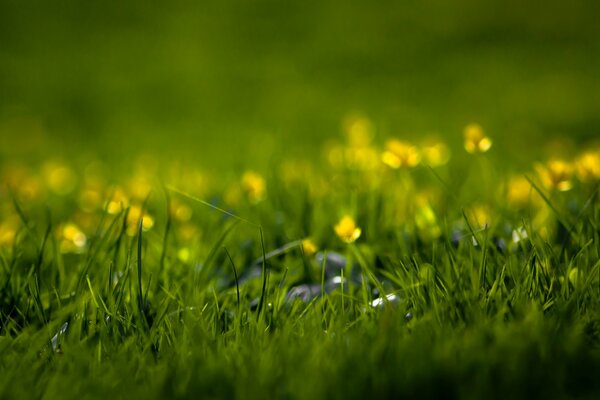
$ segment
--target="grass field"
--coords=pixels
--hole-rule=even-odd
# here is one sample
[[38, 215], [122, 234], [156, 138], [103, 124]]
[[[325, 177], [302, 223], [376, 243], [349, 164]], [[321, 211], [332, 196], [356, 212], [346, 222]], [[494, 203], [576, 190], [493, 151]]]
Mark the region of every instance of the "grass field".
[[514, 2], [426, 1], [416, 3], [386, 2], [376, 5], [350, 1], [343, 8], [330, 1], [314, 3], [261, 1], [248, 3], [174, 1], [169, 7], [134, 1], [112, 8], [97, 2], [1, 2], [0, 12], [0, 398], [341, 398], [597, 398], [600, 394], [600, 165], [598, 77], [600, 37], [595, 1], [567, 5], [550, 1], [543, 9]]

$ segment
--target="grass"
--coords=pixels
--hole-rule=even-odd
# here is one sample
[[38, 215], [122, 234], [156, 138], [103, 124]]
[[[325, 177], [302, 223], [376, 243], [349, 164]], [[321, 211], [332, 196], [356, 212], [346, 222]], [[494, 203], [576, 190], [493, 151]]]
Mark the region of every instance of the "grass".
[[600, 35], [597, 1], [532, 3], [422, 0], [418, 2], [305, 1], [195, 2], [180, 0], [158, 5], [134, 0], [113, 7], [94, 1], [0, 1], [0, 398], [343, 398], [600, 398], [600, 212], [599, 93]]
[[[600, 286], [598, 181], [563, 175], [573, 189], [563, 192], [553, 189], [543, 172], [525, 172], [527, 185], [516, 189], [522, 201], [517, 206], [510, 187], [488, 154], [458, 155], [445, 165], [391, 168], [382, 164], [356, 164], [352, 151], [381, 152], [376, 142], [357, 146], [350, 134], [348, 143], [338, 143], [345, 154], [341, 163], [296, 164], [288, 173], [284, 161], [266, 181], [259, 173], [249, 173], [223, 187], [189, 188], [162, 170], [163, 182], [144, 186], [145, 170], [123, 185], [96, 185], [98, 176], [79, 175], [68, 165], [55, 165], [19, 175], [22, 184], [3, 192], [3, 238], [13, 229], [11, 240], [3, 239], [1, 279], [0, 396], [4, 398], [96, 398], [110, 396], [144, 398], [335, 398], [394, 397], [455, 398], [508, 397], [594, 398], [599, 392]], [[447, 179], [466, 169], [468, 186], [456, 187]], [[40, 178], [44, 189], [32, 196], [30, 183]], [[85, 200], [91, 187], [99, 193], [93, 207]], [[485, 194], [494, 184], [503, 196]], [[343, 228], [336, 224], [343, 215], [350, 217]]]

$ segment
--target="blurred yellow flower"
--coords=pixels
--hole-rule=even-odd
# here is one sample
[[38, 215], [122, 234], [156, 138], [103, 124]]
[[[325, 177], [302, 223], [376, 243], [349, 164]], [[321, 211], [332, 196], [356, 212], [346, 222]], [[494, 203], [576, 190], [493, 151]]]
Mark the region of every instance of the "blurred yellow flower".
[[186, 242], [191, 240], [197, 237], [200, 233], [198, 229], [195, 225], [188, 223], [186, 223], [179, 227], [176, 232], [179, 240]]
[[315, 254], [318, 250], [318, 248], [314, 241], [309, 238], [304, 238], [301, 243], [302, 249], [304, 254], [309, 257]]
[[356, 224], [353, 218], [349, 216], [344, 216], [334, 227], [335, 232], [340, 239], [346, 243], [352, 243], [358, 239], [361, 235], [362, 231]]
[[101, 207], [102, 203], [102, 199], [101, 190], [93, 187], [87, 187], [80, 192], [78, 197], [78, 201], [80, 209], [86, 212], [92, 212], [97, 210]]
[[3, 168], [1, 179], [3, 186], [5, 185], [15, 191], [20, 201], [29, 201], [36, 200], [43, 196], [45, 191], [45, 186], [43, 181], [39, 176], [35, 175], [27, 168], [18, 164], [16, 165], [10, 165]]
[[181, 262], [186, 263], [190, 261], [191, 257], [191, 252], [189, 248], [187, 247], [183, 247], [177, 251], [177, 257]]
[[140, 217], [142, 220], [142, 230], [147, 231], [151, 229], [154, 225], [154, 219], [149, 215], [145, 213], [139, 205], [132, 205], [129, 209], [127, 216], [127, 231], [128, 235], [133, 236], [137, 235], [138, 229], [138, 225], [140, 221]]
[[588, 182], [600, 179], [600, 151], [590, 151], [586, 152], [579, 156], [575, 162], [575, 168], [577, 176], [582, 182]]
[[449, 161], [450, 157], [450, 151], [448, 147], [444, 143], [435, 141], [437, 142], [432, 142], [425, 145], [421, 148], [421, 152], [425, 163], [431, 167], [435, 167], [445, 165]]
[[486, 228], [490, 226], [491, 222], [491, 218], [489, 210], [485, 205], [478, 204], [471, 207], [467, 212], [467, 216], [470, 222], [473, 226], [473, 228]]
[[347, 136], [348, 144], [353, 147], [368, 147], [372, 140], [374, 135], [372, 122], [368, 118], [358, 115], [348, 115], [344, 121], [344, 129]]
[[544, 165], [540, 164], [536, 165], [536, 169], [545, 187], [549, 189], [563, 191], [567, 191], [571, 189], [573, 185], [572, 178], [573, 166], [561, 160], [552, 160]]
[[533, 202], [537, 203], [540, 198], [533, 189], [529, 181], [523, 176], [514, 176], [507, 181], [506, 192], [507, 202], [514, 207], [523, 207], [528, 205]]
[[193, 212], [191, 208], [185, 204], [181, 203], [175, 199], [171, 203], [170, 208], [170, 212], [172, 217], [176, 220], [181, 222], [185, 222], [190, 220], [192, 216]]
[[16, 235], [16, 231], [13, 228], [5, 226], [0, 226], [0, 247], [7, 247], [12, 245], [14, 241]]
[[139, 174], [130, 180], [127, 186], [128, 192], [132, 198], [142, 201], [148, 196], [152, 188], [149, 177], [144, 174]]
[[18, 217], [14, 216], [12, 216], [3, 219], [0, 223], [0, 247], [7, 247], [12, 245], [15, 239], [20, 222]]
[[352, 114], [344, 118], [343, 126], [347, 141], [343, 145], [336, 143], [332, 143], [327, 146], [327, 157], [332, 166], [339, 168], [346, 168], [358, 170], [371, 170], [379, 167], [379, 154], [371, 144], [374, 137], [372, 123], [366, 118], [359, 115]]
[[77, 225], [73, 223], [69, 222], [64, 225], [63, 226], [60, 232], [61, 241], [60, 242], [60, 249], [62, 253], [82, 253], [87, 243], [87, 237]]
[[241, 181], [242, 188], [246, 194], [251, 203], [257, 203], [264, 199], [266, 192], [266, 185], [265, 181], [263, 177], [257, 173], [252, 171], [248, 171], [243, 174]]
[[363, 170], [370, 170], [376, 168], [378, 164], [378, 156], [377, 152], [374, 148], [367, 146], [362, 147], [348, 147], [344, 149], [344, 156], [345, 162], [347, 167], [354, 169]]
[[382, 162], [393, 169], [397, 169], [401, 167], [414, 167], [418, 165], [421, 159], [421, 155], [416, 147], [409, 143], [395, 139], [388, 140], [385, 146], [385, 150], [382, 154], [381, 158]]
[[60, 163], [48, 163], [44, 166], [43, 170], [47, 185], [52, 191], [59, 195], [66, 195], [73, 191], [77, 182], [77, 177], [72, 169], [65, 165]]
[[492, 140], [486, 136], [481, 126], [473, 123], [466, 126], [464, 130], [464, 140], [465, 138], [464, 146], [465, 150], [470, 153], [482, 153], [486, 152], [491, 148], [492, 144]]
[[36, 176], [30, 176], [25, 179], [19, 183], [16, 190], [19, 192], [20, 198], [24, 201], [28, 201], [37, 200], [41, 198], [45, 194], [45, 190], [42, 182], [40, 178]]
[[107, 212], [110, 214], [116, 214], [120, 212], [126, 208], [129, 204], [129, 200], [127, 196], [124, 191], [119, 187], [115, 187], [117, 188], [112, 189], [111, 198], [106, 205]]

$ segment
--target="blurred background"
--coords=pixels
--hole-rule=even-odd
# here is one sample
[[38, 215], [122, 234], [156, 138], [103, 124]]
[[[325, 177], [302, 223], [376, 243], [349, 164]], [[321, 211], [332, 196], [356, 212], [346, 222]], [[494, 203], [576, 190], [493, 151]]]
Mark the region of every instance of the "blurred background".
[[208, 167], [223, 168], [233, 163], [266, 164], [273, 157], [311, 157], [319, 154], [324, 142], [340, 136], [342, 119], [349, 113], [362, 113], [372, 120], [379, 139], [394, 136], [413, 138], [434, 133], [461, 147], [463, 126], [475, 120], [494, 138], [498, 151], [538, 151], [541, 143], [568, 136], [574, 145], [589, 142], [600, 132], [600, 23], [600, 1], [524, 1], [431, 0], [370, 2], [353, 0], [289, 1], [128, 1], [109, 4], [104, 1], [0, 1], [0, 156], [2, 160], [31, 160], [39, 157], [100, 158], [111, 163], [146, 151], [170, 158], [186, 159]]

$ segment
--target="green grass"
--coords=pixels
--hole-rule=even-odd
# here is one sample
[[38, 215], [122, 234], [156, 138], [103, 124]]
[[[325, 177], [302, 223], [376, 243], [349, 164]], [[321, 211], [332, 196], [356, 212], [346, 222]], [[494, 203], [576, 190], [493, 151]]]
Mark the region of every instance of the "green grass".
[[[150, 193], [109, 214], [109, 205], [82, 213], [78, 197], [91, 178], [82, 177], [70, 193], [53, 194], [51, 179], [46, 194], [24, 201], [26, 184], [3, 192], [4, 221], [17, 217], [16, 237], [1, 249], [0, 398], [160, 397], [271, 398], [458, 397], [462, 398], [509, 397], [595, 398], [600, 389], [600, 314], [599, 209], [597, 182], [579, 183], [569, 192], [548, 191], [533, 174], [530, 200], [538, 191], [544, 195], [522, 207], [507, 207], [507, 199], [486, 197], [491, 223], [480, 225], [470, 204], [484, 199], [476, 187], [494, 186], [503, 179], [486, 155], [458, 156], [444, 167], [372, 171], [318, 164], [299, 180], [272, 174], [262, 201], [251, 203], [239, 183], [194, 190], [213, 198], [210, 202], [179, 188], [177, 180], [164, 187], [157, 180]], [[342, 214], [354, 215], [363, 235], [354, 243], [345, 244], [334, 234], [334, 225]], [[439, 228], [428, 235], [417, 222], [419, 196], [425, 189], [434, 194], [434, 219], [424, 229]], [[65, 248], [65, 221], [76, 221], [87, 236], [87, 243]], [[325, 295], [291, 301], [286, 295], [293, 287], [310, 284]], [[464, 169], [475, 171], [467, 180], [472, 184], [456, 190], [444, 180]], [[154, 217], [155, 224], [148, 230], [134, 213], [138, 204]], [[299, 240], [310, 236], [322, 253], [306, 255]], [[174, 203], [189, 208], [191, 220], [181, 221], [173, 210]], [[514, 231], [522, 225], [528, 236], [513, 242]], [[221, 198], [219, 194], [237, 189], [241, 197]], [[185, 227], [198, 229], [190, 239], [181, 236]], [[329, 183], [324, 192], [317, 192], [319, 178]], [[541, 210], [545, 216], [541, 225], [532, 217]], [[332, 284], [332, 277], [342, 275], [343, 285]], [[133, 194], [135, 183], [123, 188]], [[107, 199], [116, 192], [106, 187]]]
[[[0, 1], [0, 398], [290, 398], [600, 398], [600, 156], [598, 152], [600, 43], [599, 2], [545, 1], [542, 6], [514, 0], [382, 1], [202, 1], [175, 0], [162, 4], [133, 0], [114, 6], [95, 1]], [[460, 131], [476, 120], [494, 142], [488, 153], [467, 154]], [[449, 152], [449, 162], [426, 151], [433, 142]], [[352, 218], [356, 226], [337, 226], [344, 215]], [[413, 143], [389, 145], [393, 137]]]

